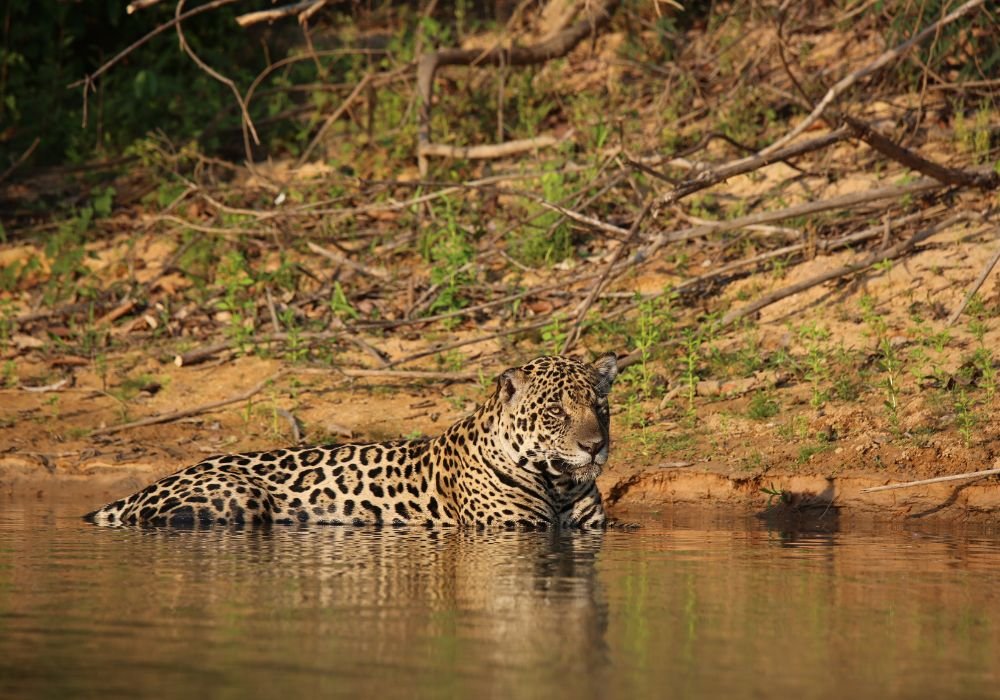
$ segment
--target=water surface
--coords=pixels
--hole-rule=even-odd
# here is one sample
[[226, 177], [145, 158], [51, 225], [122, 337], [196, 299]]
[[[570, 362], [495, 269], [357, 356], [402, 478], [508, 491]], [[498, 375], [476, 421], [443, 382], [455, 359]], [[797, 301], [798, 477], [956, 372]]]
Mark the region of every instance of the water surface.
[[249, 698], [296, 697], [676, 698], [697, 697], [904, 698], [927, 697], [1000, 697], [1000, 536], [985, 530], [916, 530], [901, 526], [822, 532], [777, 530], [755, 520], [704, 513], [647, 523], [640, 531], [581, 534], [335, 528], [183, 531], [96, 528], [78, 520], [91, 503], [0, 500], [0, 698], [93, 696]]

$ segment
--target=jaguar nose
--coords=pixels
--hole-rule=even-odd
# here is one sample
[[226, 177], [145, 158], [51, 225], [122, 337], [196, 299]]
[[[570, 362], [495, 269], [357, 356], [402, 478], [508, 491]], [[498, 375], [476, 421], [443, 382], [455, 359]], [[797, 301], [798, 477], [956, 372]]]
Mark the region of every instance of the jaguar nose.
[[593, 457], [597, 455], [605, 447], [606, 443], [603, 437], [601, 437], [586, 442], [578, 440], [578, 446]]

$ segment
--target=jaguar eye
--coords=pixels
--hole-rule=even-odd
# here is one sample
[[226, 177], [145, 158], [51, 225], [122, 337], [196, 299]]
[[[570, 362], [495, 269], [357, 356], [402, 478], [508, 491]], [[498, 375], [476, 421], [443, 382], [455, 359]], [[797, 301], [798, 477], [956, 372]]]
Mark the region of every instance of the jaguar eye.
[[552, 405], [546, 408], [547, 414], [555, 418], [564, 418], [568, 415], [562, 407], [558, 405]]

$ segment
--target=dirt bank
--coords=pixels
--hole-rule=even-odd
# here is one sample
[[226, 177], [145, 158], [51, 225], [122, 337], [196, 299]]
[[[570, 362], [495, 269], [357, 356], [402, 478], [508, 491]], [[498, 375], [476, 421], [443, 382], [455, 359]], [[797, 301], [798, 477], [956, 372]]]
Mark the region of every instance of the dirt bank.
[[[289, 368], [289, 374], [250, 399], [188, 418], [101, 435], [88, 435], [94, 428], [220, 401], [274, 374], [283, 365], [279, 361], [245, 357], [207, 367], [179, 368], [163, 360], [122, 357], [117, 367], [126, 375], [143, 377], [142, 381], [113, 380], [107, 390], [87, 368], [74, 369], [72, 385], [46, 391], [3, 390], [6, 420], [0, 428], [0, 494], [17, 497], [73, 496], [97, 504], [124, 495], [161, 476], [211, 454], [290, 445], [294, 440], [292, 421], [304, 442], [383, 439], [401, 435], [434, 434], [469, 411], [490, 385], [428, 379], [417, 384], [382, 378], [345, 379], [335, 373]], [[819, 519], [994, 521], [1000, 518], [1000, 483], [990, 479], [939, 484], [873, 494], [860, 493], [863, 488], [918, 478], [1000, 466], [994, 456], [998, 440], [992, 421], [979, 428], [977, 444], [967, 448], [955, 430], [942, 429], [924, 439], [894, 435], [873, 418], [864, 400], [816, 412], [794, 386], [777, 390], [788, 414], [764, 422], [745, 416], [751, 399], [745, 396], [703, 403], [689, 425], [663, 420], [656, 427], [630, 428], [628, 408], [617, 408], [612, 462], [598, 481], [611, 514], [626, 521], [657, 517], [677, 506], [731, 507], [749, 513]], [[495, 370], [501, 369], [498, 356], [488, 361]], [[782, 426], [798, 426], [789, 434]]]

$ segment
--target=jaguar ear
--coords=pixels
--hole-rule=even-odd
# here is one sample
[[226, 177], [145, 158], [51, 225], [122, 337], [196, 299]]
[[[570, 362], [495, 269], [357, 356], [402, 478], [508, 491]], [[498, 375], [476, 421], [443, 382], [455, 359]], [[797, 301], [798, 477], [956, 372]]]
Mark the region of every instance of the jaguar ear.
[[511, 368], [504, 371], [497, 379], [497, 394], [503, 403], [509, 403], [513, 398], [519, 389], [524, 385], [526, 376], [524, 372], [519, 368]]
[[608, 353], [597, 359], [594, 364], [598, 377], [596, 388], [600, 395], [605, 396], [609, 393], [612, 385], [618, 373], [617, 358], [616, 353]]

